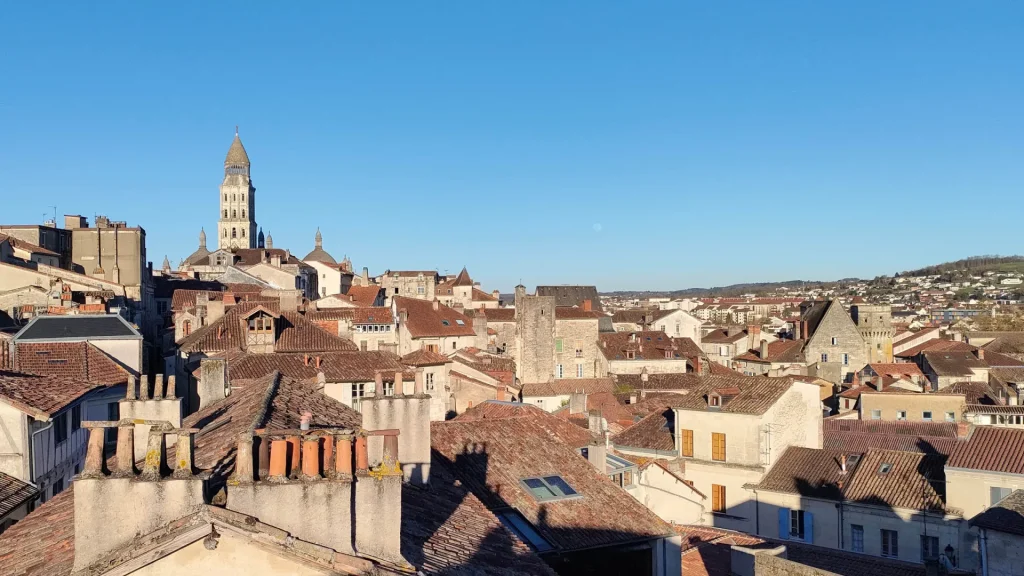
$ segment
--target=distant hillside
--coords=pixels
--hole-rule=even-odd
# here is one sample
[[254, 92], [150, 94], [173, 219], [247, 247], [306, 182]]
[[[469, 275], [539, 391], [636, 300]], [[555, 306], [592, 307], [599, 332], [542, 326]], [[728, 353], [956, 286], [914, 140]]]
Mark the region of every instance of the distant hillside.
[[763, 295], [777, 290], [781, 288], [807, 290], [815, 288], [830, 288], [859, 281], [853, 278], [834, 281], [814, 281], [796, 280], [781, 282], [745, 283], [717, 287], [703, 288], [691, 288], [673, 291], [619, 291], [602, 293], [602, 295], [621, 297], [665, 297], [678, 298], [719, 297], [734, 297], [751, 293]]
[[960, 260], [929, 266], [923, 268], [898, 273], [898, 276], [919, 276], [942, 275], [955, 272], [963, 272], [975, 275], [983, 274], [987, 272], [1024, 272], [1024, 256], [1007, 256], [987, 255], [985, 256], [975, 256]]

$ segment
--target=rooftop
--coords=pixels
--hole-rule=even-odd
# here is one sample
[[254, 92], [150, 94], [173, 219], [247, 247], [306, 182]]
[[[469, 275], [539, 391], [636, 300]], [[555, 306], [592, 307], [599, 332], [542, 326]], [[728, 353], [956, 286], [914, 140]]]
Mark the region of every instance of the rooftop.
[[1024, 490], [1015, 490], [1011, 494], [977, 515], [969, 521], [971, 526], [983, 528], [1024, 537]]
[[407, 314], [407, 320], [402, 323], [413, 338], [461, 336], [475, 336], [471, 318], [438, 302], [397, 296], [392, 299], [394, 307], [398, 312], [400, 319], [403, 309]]
[[5, 402], [37, 419], [48, 420], [72, 403], [99, 386], [82, 380], [55, 376], [40, 376], [8, 371], [0, 371], [0, 401]]
[[120, 339], [142, 339], [141, 334], [120, 316], [113, 314], [105, 315], [48, 315], [38, 316], [30, 321], [15, 337], [17, 342], [34, 341]]
[[66, 342], [30, 342], [17, 345], [17, 368], [22, 372], [39, 375], [68, 378], [100, 385], [126, 384], [130, 375], [129, 371], [104, 352], [88, 341]]

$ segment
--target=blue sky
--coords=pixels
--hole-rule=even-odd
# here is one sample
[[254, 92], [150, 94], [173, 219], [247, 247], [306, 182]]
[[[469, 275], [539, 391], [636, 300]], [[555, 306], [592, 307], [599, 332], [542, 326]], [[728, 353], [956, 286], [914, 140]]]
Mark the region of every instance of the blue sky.
[[325, 2], [300, 6], [281, 2], [7, 3], [0, 16], [0, 222], [41, 222], [44, 212], [102, 214], [146, 228], [150, 258], [158, 266], [165, 253], [175, 263], [194, 250], [199, 228], [215, 229], [224, 156], [237, 123], [253, 164], [258, 221], [280, 246], [305, 255], [319, 225], [328, 251], [376, 274], [387, 268], [469, 270], [487, 289], [551, 283], [597, 284], [600, 289], [671, 289], [752, 281], [872, 276], [977, 254], [1022, 252], [1019, 229], [1024, 200], [1024, 3], [1015, 1], [589, 2]]

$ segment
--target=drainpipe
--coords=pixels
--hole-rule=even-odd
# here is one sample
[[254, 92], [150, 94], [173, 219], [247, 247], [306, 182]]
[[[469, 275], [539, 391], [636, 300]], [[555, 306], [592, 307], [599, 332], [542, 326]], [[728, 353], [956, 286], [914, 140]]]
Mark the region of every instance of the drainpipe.
[[759, 500], [756, 488], [751, 491], [754, 493], [755, 501], [755, 534], [760, 535], [759, 510]]
[[982, 576], [988, 576], [987, 546], [987, 529], [980, 529], [980, 549], [981, 571]]
[[843, 519], [843, 503], [841, 499], [836, 505], [839, 511], [838, 518], [839, 525], [838, 526], [838, 547], [840, 550], [844, 550], [844, 532], [843, 528], [844, 524]]
[[29, 457], [30, 473], [29, 478], [31, 479], [31, 483], [38, 486], [35, 476], [34, 463], [34, 440], [36, 435], [53, 427], [55, 421], [51, 420], [46, 426], [31, 433], [28, 452], [29, 452]]

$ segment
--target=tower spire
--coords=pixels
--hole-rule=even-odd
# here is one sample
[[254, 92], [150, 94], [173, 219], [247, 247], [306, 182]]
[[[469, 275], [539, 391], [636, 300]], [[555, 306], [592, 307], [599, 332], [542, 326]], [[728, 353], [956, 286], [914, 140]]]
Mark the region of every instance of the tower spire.
[[315, 244], [316, 248], [322, 248], [322, 236], [319, 228], [318, 226], [317, 231], [315, 237]]

